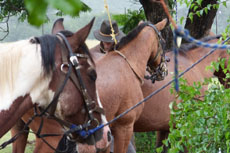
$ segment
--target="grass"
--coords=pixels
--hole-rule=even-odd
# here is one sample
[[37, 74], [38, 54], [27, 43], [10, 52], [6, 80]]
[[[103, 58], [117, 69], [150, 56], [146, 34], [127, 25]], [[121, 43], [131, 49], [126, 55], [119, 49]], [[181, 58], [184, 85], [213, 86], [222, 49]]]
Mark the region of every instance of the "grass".
[[[11, 137], [11, 135], [9, 131], [8, 133], [3, 136], [0, 140], [0, 145], [6, 141], [8, 141]], [[11, 153], [12, 151], [12, 146], [10, 143], [7, 147], [2, 150], [0, 150], [0, 153]], [[27, 144], [26, 150], [25, 153], [32, 153], [34, 148], [34, 143], [30, 144]], [[29, 134], [29, 138], [28, 141], [32, 141], [35, 140], [35, 135], [33, 134]]]

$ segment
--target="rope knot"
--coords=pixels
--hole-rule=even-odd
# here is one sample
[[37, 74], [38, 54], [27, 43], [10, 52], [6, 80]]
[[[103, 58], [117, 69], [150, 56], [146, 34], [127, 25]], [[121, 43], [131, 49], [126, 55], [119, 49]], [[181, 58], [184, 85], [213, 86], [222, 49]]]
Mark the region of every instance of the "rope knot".
[[178, 27], [174, 29], [174, 34], [175, 32], [176, 36], [180, 36], [181, 37], [185, 35], [187, 35], [185, 36], [189, 35], [189, 31], [188, 30], [184, 30], [181, 26], [178, 26]]

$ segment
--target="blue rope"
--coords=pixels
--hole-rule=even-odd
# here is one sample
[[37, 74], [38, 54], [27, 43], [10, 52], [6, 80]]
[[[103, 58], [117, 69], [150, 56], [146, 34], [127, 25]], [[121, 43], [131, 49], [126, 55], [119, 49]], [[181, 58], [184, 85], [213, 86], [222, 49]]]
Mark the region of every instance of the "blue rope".
[[185, 29], [184, 30], [179, 26], [177, 26], [179, 27], [174, 30], [174, 49], [173, 49], [175, 57], [174, 55], [174, 57], [175, 67], [174, 65], [175, 71], [174, 69], [175, 73], [175, 89], [178, 93], [179, 89], [178, 72], [178, 62], [177, 58], [178, 52], [177, 41], [177, 37], [181, 37], [188, 41], [189, 42], [196, 44], [198, 46], [204, 47], [205, 48], [222, 49], [230, 49], [230, 45], [218, 44], [212, 44], [200, 41], [195, 39], [189, 35], [189, 31]]
[[[177, 70], [178, 62], [177, 58], [178, 52], [177, 42], [176, 40], [178, 36], [178, 31], [181, 35], [179, 35], [187, 40], [187, 37], [191, 37], [192, 38], [189, 34], [184, 36], [184, 34], [182, 34], [187, 32], [185, 30], [185, 32], [178, 30], [174, 30], [174, 44], [176, 49], [174, 49], [175, 57], [175, 71], [176, 77], [164, 85], [160, 88], [156, 90], [150, 94], [142, 100], [133, 106], [129, 108], [125, 111], [117, 116], [113, 119], [108, 122], [97, 127], [93, 129], [91, 129], [87, 131], [83, 130], [80, 127], [79, 130], [75, 130], [76, 133], [79, 134], [84, 138], [85, 138], [91, 135], [97, 131], [98, 130], [104, 127], [109, 125], [113, 122], [117, 120], [125, 115], [140, 105], [145, 102], [149, 99], [174, 82], [175, 82], [175, 86], [177, 90], [177, 87], [179, 92], [179, 84], [178, 79], [198, 64], [203, 60], [210, 55], [217, 49], [230, 49], [230, 45], [222, 45], [230, 39], [230, 37], [229, 37], [224, 41], [223, 41], [221, 45], [212, 44], [208, 44], [211, 45], [210, 49], [214, 46], [216, 47], [212, 49], [212, 50], [196, 62], [189, 67], [183, 72], [178, 75], [178, 68]], [[75, 125], [72, 125], [71, 129], [72, 128], [79, 128]], [[208, 43], [206, 43], [202, 42], [201, 44], [205, 44], [206, 47]], [[200, 41], [196, 40], [193, 37], [193, 39], [198, 42]], [[200, 45], [202, 46], [204, 45]], [[184, 33], [181, 33], [182, 32]]]
[[178, 27], [178, 28], [174, 30], [177, 36], [182, 37], [188, 41], [192, 43], [194, 43], [198, 46], [204, 47], [206, 48], [221, 49], [230, 49], [230, 45], [216, 44], [212, 44], [200, 41], [195, 39], [189, 35], [189, 31], [185, 29], [184, 30], [180, 27]]
[[[95, 132], [100, 129], [111, 124], [113, 122], [117, 120], [128, 113], [129, 112], [134, 109], [140, 105], [145, 102], [153, 96], [160, 92], [160, 91], [164, 89], [168, 86], [174, 82], [175, 82], [176, 78], [173, 79], [164, 85], [160, 88], [156, 90], [150, 94], [141, 101], [136, 104], [125, 111], [117, 116], [113, 119], [106, 123], [101, 125], [100, 126], [99, 128], [95, 127], [98, 129], [92, 130]], [[215, 48], [213, 49], [208, 53], [196, 62], [189, 67], [183, 72], [178, 75], [178, 79], [179, 78], [182, 76], [198, 64], [203, 60], [210, 55], [215, 51], [217, 50]], [[223, 44], [229, 40], [230, 38], [230, 37], [228, 38], [224, 41], [221, 43]]]
[[175, 19], [176, 17], [176, 25], [178, 21], [177, 20], [178, 17], [177, 16], [178, 9], [177, 8], [177, 0], [175, 0], [174, 4], [175, 3], [176, 14]]
[[174, 60], [175, 66], [174, 64], [175, 79], [175, 89], [177, 93], [179, 91], [179, 87], [178, 72], [178, 52], [177, 37], [177, 33], [176, 35], [175, 30], [173, 34], [174, 42], [173, 40], [174, 49], [173, 47], [174, 55]]

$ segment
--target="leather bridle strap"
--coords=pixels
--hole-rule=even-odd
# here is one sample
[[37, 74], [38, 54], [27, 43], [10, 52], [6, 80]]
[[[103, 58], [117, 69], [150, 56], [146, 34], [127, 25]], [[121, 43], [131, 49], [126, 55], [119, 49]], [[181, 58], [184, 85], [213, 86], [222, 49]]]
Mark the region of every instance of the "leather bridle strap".
[[[64, 43], [69, 52], [70, 60], [72, 64], [75, 69], [75, 71], [74, 71], [77, 77], [77, 79], [73, 79], [73, 80], [77, 80], [79, 81], [75, 81], [79, 83], [79, 89], [81, 92], [84, 99], [85, 105], [85, 107], [87, 110], [90, 121], [97, 120], [93, 117], [92, 112], [89, 108], [89, 107], [92, 103], [92, 101], [90, 97], [83, 81], [82, 76], [80, 70], [80, 66], [79, 62], [77, 58], [72, 51], [72, 50], [65, 36], [61, 33], [57, 33], [57, 36], [60, 36], [65, 43]], [[73, 76], [72, 78], [74, 78]]]
[[149, 23], [148, 26], [152, 27], [155, 31], [157, 34], [160, 41], [161, 46], [163, 51], [164, 51], [165, 47], [165, 41], [162, 36], [160, 31], [156, 28], [156, 26], [151, 23]]
[[[56, 109], [57, 104], [59, 97], [63, 90], [70, 76], [72, 69], [72, 67], [70, 63], [67, 63], [71, 66], [68, 67], [68, 70], [66, 74], [63, 82], [59, 84], [58, 90], [56, 91], [53, 99], [50, 103], [39, 115], [40, 116], [44, 115], [50, 108], [51, 110], [51, 115], [52, 113], [53, 115]], [[54, 106], [56, 107], [52, 107], [53, 106]], [[55, 110], [53, 109], [55, 108]]]
[[128, 64], [131, 69], [138, 79], [140, 82], [142, 86], [144, 84], [144, 82], [140, 76], [139, 76], [131, 65], [130, 63], [124, 54], [117, 50], [113, 51], [117, 53], [122, 57], [123, 57]]

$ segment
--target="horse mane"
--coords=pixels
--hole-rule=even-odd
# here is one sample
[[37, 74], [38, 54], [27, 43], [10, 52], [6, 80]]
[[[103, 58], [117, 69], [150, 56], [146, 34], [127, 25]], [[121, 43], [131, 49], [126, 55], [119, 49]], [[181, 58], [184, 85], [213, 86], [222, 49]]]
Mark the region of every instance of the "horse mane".
[[41, 49], [41, 56], [43, 69], [45, 70], [45, 74], [49, 73], [54, 69], [55, 65], [54, 53], [57, 41], [57, 38], [53, 35], [43, 35], [45, 36], [31, 38], [31, 39], [16, 41], [17, 42], [1, 43], [0, 46], [0, 67], [1, 71], [0, 76], [0, 93], [4, 91], [6, 85], [8, 84], [9, 90], [13, 91], [15, 82], [19, 72], [19, 66], [24, 54], [25, 54], [31, 50], [37, 49], [39, 48], [35, 45], [40, 43]]
[[115, 49], [120, 50], [122, 48], [136, 37], [140, 32], [143, 28], [149, 24], [149, 22], [145, 22], [141, 24], [128, 33], [126, 36], [122, 37], [119, 43], [115, 45]]
[[[57, 43], [60, 43], [59, 39], [54, 35], [44, 35], [40, 37], [35, 37], [36, 43], [39, 43], [41, 45], [41, 49], [42, 61], [43, 69], [45, 70], [45, 74], [50, 74], [55, 68], [55, 55], [54, 57], [55, 50]], [[90, 58], [92, 58], [89, 52], [89, 50], [86, 44], [84, 43], [79, 46], [79, 48], [82, 48]], [[72, 32], [67, 30], [60, 31], [63, 35], [67, 37], [71, 37], [73, 34]]]
[[[185, 43], [187, 44], [182, 44], [178, 50], [180, 52], [187, 52], [188, 51], [196, 48], [200, 46], [195, 45], [197, 44], [191, 43]], [[201, 38], [200, 41], [205, 42], [207, 42], [211, 40], [218, 39], [222, 36], [221, 35], [218, 35], [214, 36], [209, 36]]]
[[[54, 70], [55, 70], [55, 51], [57, 43], [60, 43], [59, 39], [54, 35], [43, 35], [45, 36], [31, 38], [31, 39], [16, 41], [17, 42], [1, 43], [0, 46], [0, 67], [1, 71], [0, 76], [0, 94], [4, 91], [5, 85], [8, 84], [9, 86], [9, 90], [13, 90], [16, 78], [18, 75], [20, 62], [24, 54], [31, 49], [38, 49], [35, 44], [40, 44], [41, 52], [42, 66], [44, 71], [44, 75], [48, 75], [49, 74]], [[90, 54], [88, 48], [85, 43], [80, 46], [89, 56]], [[63, 31], [60, 33], [62, 33], [67, 37], [71, 36], [74, 34], [72, 32], [68, 31]], [[28, 46], [26, 51], [24, 46]], [[92, 58], [91, 56], [88, 57]]]
[[45, 74], [50, 74], [55, 68], [55, 50], [58, 40], [56, 36], [54, 35], [44, 35], [40, 37], [35, 37], [36, 43], [39, 44], [40, 44], [41, 48], [42, 64], [43, 68], [45, 72]]
[[[18, 69], [19, 65], [22, 55], [23, 54], [20, 46], [27, 45], [28, 41], [23, 40], [23, 41], [14, 42], [6, 43], [1, 43], [0, 46], [0, 71], [1, 69], [0, 78], [0, 94], [3, 93], [4, 89], [6, 84], [9, 84], [9, 90], [15, 89], [14, 88], [14, 82], [18, 73]], [[16, 47], [17, 46], [19, 47]]]

